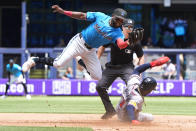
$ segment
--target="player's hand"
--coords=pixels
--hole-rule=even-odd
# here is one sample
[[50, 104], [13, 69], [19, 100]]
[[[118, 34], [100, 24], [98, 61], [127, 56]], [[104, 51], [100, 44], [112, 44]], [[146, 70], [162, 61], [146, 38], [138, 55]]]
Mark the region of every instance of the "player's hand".
[[64, 10], [57, 5], [53, 5], [52, 7], [53, 11], [53, 13], [57, 13], [56, 12], [60, 13], [64, 12], [62, 11]]

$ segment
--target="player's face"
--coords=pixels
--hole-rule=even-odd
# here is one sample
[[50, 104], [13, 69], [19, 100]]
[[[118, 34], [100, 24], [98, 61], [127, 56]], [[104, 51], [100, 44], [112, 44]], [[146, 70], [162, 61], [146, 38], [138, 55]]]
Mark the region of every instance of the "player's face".
[[133, 31], [133, 26], [125, 26], [127, 27], [123, 27], [126, 31], [127, 32], [129, 33]]
[[115, 15], [112, 19], [113, 23], [113, 27], [117, 28], [121, 27], [124, 21], [124, 19], [116, 16]]
[[133, 28], [134, 27], [130, 26], [126, 27], [122, 26], [124, 37], [125, 35], [125, 39], [128, 39], [128, 34], [132, 32]]
[[13, 63], [10, 63], [10, 67], [13, 67]]

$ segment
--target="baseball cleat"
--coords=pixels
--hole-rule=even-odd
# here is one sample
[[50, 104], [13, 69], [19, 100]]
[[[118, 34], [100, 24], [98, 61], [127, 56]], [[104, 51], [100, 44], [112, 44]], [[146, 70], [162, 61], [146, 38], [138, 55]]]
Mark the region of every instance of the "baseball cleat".
[[108, 119], [113, 117], [116, 113], [116, 111], [112, 111], [114, 112], [107, 112], [100, 118], [103, 119]]
[[36, 59], [38, 59], [38, 57], [30, 57], [22, 66], [22, 71], [25, 73], [26, 72], [31, 68], [36, 65], [35, 60]]
[[31, 95], [27, 94], [29, 95], [26, 95], [26, 99], [29, 100], [31, 99]]
[[164, 64], [170, 61], [169, 57], [163, 56], [165, 57], [161, 57], [154, 61], [150, 62], [151, 67], [159, 66]]
[[136, 125], [138, 125], [142, 123], [137, 120], [132, 120], [131, 124]]
[[6, 95], [2, 95], [1, 98], [4, 99], [6, 98]]

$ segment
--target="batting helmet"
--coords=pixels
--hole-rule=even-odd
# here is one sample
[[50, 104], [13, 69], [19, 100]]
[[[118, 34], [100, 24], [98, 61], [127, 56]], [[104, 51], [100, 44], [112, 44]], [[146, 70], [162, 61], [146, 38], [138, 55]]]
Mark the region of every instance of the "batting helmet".
[[140, 91], [142, 95], [143, 96], [145, 96], [148, 95], [153, 89], [154, 91], [157, 85], [157, 83], [155, 79], [151, 77], [147, 77], [145, 78], [144, 78], [140, 85]]
[[119, 8], [117, 8], [113, 11], [112, 16], [116, 16], [124, 19], [127, 17], [127, 11], [124, 11], [126, 10]]
[[124, 27], [132, 27], [133, 29], [134, 25], [134, 22], [135, 24], [134, 20], [130, 19], [125, 19], [124, 23], [123, 24]]

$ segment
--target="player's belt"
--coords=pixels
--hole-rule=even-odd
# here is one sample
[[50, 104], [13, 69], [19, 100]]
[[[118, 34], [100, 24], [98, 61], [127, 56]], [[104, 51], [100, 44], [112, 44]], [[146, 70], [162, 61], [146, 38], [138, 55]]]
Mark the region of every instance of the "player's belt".
[[[88, 49], [92, 49], [92, 47], [91, 47], [86, 43], [84, 43], [85, 47]], [[82, 38], [82, 34], [80, 33], [79, 32], [79, 37]]]

